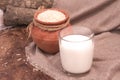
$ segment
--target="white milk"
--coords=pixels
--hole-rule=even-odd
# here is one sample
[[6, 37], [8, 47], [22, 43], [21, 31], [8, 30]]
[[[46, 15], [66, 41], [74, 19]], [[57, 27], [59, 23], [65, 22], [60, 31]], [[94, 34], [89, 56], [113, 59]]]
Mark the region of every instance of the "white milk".
[[64, 69], [69, 72], [74, 73], [82, 73], [87, 71], [91, 68], [93, 57], [93, 51], [94, 47], [93, 43], [91, 39], [88, 39], [90, 38], [85, 36], [79, 35], [69, 35], [62, 38], [64, 39], [61, 39], [60, 44], [60, 50], [61, 62]]

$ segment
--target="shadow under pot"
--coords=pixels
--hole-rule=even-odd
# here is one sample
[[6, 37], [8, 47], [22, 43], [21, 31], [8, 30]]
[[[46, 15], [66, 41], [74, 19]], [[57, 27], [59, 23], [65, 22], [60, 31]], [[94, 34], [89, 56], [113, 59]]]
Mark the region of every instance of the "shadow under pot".
[[31, 35], [33, 40], [38, 47], [44, 52], [50, 54], [54, 54], [58, 52], [59, 50], [59, 46], [58, 35], [59, 31], [66, 27], [70, 27], [69, 24], [70, 26], [69, 21], [69, 16], [66, 12], [62, 10], [56, 9], [50, 8], [52, 9], [43, 9], [39, 10], [34, 14], [33, 25], [32, 29], [31, 30]]

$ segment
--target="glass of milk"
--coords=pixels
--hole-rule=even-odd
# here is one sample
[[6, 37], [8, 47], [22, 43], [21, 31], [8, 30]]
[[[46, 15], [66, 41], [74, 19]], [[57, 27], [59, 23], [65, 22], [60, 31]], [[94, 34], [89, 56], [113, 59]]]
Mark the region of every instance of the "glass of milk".
[[60, 53], [61, 63], [64, 70], [68, 72], [77, 74], [81, 73], [85, 73], [85, 72], [89, 71], [92, 65], [93, 59], [94, 47], [94, 43], [92, 39], [93, 39], [94, 34], [89, 28], [77, 26], [73, 26], [72, 28], [64, 28], [64, 29], [60, 31], [59, 36], [59, 43]]

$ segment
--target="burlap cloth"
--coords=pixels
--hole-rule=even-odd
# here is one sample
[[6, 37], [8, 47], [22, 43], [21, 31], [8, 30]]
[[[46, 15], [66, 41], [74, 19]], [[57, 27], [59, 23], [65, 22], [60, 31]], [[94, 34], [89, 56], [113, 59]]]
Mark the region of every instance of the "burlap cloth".
[[58, 53], [55, 55], [48, 55], [43, 53], [36, 47], [34, 43], [32, 43], [26, 47], [26, 54], [29, 62], [39, 70], [52, 77], [53, 79], [58, 80], [120, 80], [120, 28], [119, 30], [120, 22], [120, 0], [55, 0], [54, 5], [54, 7], [60, 8], [64, 9], [68, 11], [71, 17], [71, 21], [72, 25], [76, 25], [88, 27], [92, 29], [96, 34], [94, 38], [95, 46], [94, 58], [92, 67], [90, 71], [84, 74], [74, 75], [69, 75], [64, 72], [63, 71], [61, 66], [59, 53]]

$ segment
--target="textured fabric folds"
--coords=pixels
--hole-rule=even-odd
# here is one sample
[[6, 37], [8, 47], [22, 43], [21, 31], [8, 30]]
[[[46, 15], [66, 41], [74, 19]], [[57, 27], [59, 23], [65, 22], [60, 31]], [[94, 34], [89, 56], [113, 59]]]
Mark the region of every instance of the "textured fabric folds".
[[71, 20], [72, 25], [77, 26], [82, 26], [87, 27], [93, 30], [96, 35], [94, 37], [95, 49], [94, 54], [94, 58], [92, 67], [90, 71], [86, 73], [77, 75], [69, 75], [63, 71], [60, 60], [59, 52], [55, 55], [48, 55], [41, 52], [40, 49], [38, 49], [34, 43], [32, 43], [26, 47], [26, 53], [28, 57], [28, 61], [34, 66], [38, 69], [50, 76], [54, 79], [57, 80], [119, 80], [120, 78], [120, 26], [120, 0], [69, 0], [71, 1], [65, 0], [55, 0], [53, 8], [54, 7], [60, 8], [66, 10], [70, 14]]

